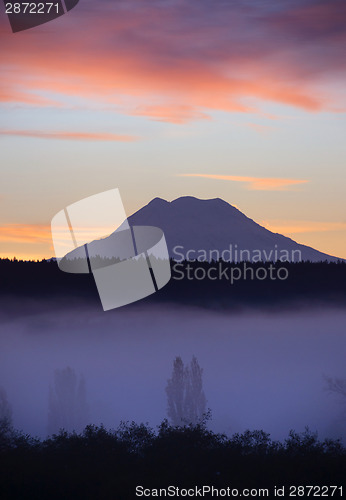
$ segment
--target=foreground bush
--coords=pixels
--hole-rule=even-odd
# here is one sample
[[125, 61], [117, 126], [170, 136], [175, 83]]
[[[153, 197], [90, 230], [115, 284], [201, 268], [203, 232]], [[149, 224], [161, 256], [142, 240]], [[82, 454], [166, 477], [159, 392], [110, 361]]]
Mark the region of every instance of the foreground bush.
[[62, 432], [43, 441], [37, 440], [17, 432], [7, 426], [0, 427], [0, 499], [71, 500], [86, 499], [101, 500], [105, 499], [124, 500], [136, 498], [135, 487], [140, 484], [147, 488], [166, 488], [171, 484], [182, 488], [210, 485], [220, 488], [274, 488], [274, 485], [343, 485], [346, 475], [346, 451], [339, 441], [319, 441], [316, 435], [307, 430], [302, 435], [291, 431], [288, 438], [282, 443], [271, 440], [269, 435], [261, 431], [249, 431], [229, 437], [209, 431], [204, 424], [182, 427], [172, 427], [165, 420], [156, 432], [147, 425], [132, 423], [123, 423], [115, 430], [108, 430], [103, 427], [87, 426], [81, 434]]

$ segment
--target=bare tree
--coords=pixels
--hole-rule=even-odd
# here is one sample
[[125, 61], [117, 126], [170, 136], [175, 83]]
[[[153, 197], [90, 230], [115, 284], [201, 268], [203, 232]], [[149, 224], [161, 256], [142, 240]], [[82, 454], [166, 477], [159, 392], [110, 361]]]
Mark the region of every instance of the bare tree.
[[346, 379], [337, 378], [333, 378], [325, 376], [324, 378], [325, 378], [327, 384], [326, 388], [328, 392], [334, 393], [342, 397], [343, 398], [345, 398], [345, 403], [346, 401]]
[[195, 356], [194, 356], [189, 366], [185, 367], [181, 357], [176, 357], [173, 364], [173, 369], [172, 376], [167, 382], [166, 390], [168, 407], [167, 408], [167, 414], [173, 425], [178, 426], [189, 424], [195, 425], [201, 421], [206, 412], [206, 399], [203, 389], [202, 378], [203, 370], [201, 369]]
[[60, 429], [64, 429], [68, 431], [81, 431], [87, 423], [88, 413], [88, 409], [86, 399], [86, 387], [84, 377], [78, 378], [73, 368], [67, 367], [68, 368], [55, 370], [53, 383], [49, 389], [48, 431], [49, 434], [57, 433]]
[[10, 406], [8, 401], [6, 392], [4, 388], [0, 386], [0, 422], [5, 423], [10, 426], [12, 425], [12, 410]]
[[202, 378], [203, 370], [200, 366], [195, 356], [193, 356], [190, 366], [186, 368], [186, 375], [187, 373], [186, 381], [187, 385], [186, 390], [186, 408], [188, 416], [188, 420], [193, 424], [197, 424], [201, 419], [206, 411], [206, 398], [203, 389], [203, 385]]
[[184, 411], [186, 387], [186, 375], [183, 362], [181, 357], [176, 357], [173, 364], [173, 368], [172, 377], [167, 382], [166, 390], [168, 406], [167, 410], [168, 416], [173, 424], [174, 425], [181, 425], [184, 417]]
[[12, 422], [12, 411], [7, 399], [7, 395], [5, 389], [0, 386], [0, 450], [7, 447], [11, 444], [14, 434]]

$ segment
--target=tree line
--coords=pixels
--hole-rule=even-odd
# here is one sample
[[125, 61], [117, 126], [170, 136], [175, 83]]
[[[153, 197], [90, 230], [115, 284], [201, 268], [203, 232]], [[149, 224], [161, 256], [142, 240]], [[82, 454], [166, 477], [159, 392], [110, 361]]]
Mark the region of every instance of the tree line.
[[[165, 420], [155, 429], [143, 424], [123, 422], [115, 430], [89, 425], [81, 433], [70, 433], [63, 431], [42, 441], [9, 429], [5, 433], [0, 428], [0, 499], [5, 500], [114, 500], [135, 500], [135, 486], [142, 485], [146, 488], [166, 488], [170, 485], [186, 488], [209, 485], [219, 488], [266, 488], [273, 492], [274, 486], [286, 486], [311, 484], [315, 486], [334, 485], [345, 487], [346, 450], [338, 440], [318, 440], [318, 436], [307, 429], [301, 434], [291, 431], [284, 442], [273, 441], [268, 434], [261, 430], [249, 431], [229, 437], [209, 431], [203, 422], [196, 425], [172, 426]], [[271, 494], [266, 498], [275, 498]]]
[[[325, 303], [335, 306], [345, 307], [346, 299], [346, 262], [331, 263], [325, 262], [313, 263], [309, 262], [291, 263], [286, 262], [277, 264], [287, 269], [288, 277], [284, 280], [237, 280], [232, 285], [226, 280], [189, 280], [186, 273], [184, 279], [174, 271], [175, 261], [171, 260], [172, 278], [168, 284], [157, 293], [145, 298], [144, 302], [151, 303], [174, 302], [200, 306], [205, 308], [234, 309], [243, 306], [273, 308], [292, 305], [299, 301], [300, 305], [307, 303], [318, 306]], [[48, 299], [59, 299], [71, 302], [78, 298], [99, 307], [98, 297], [91, 276], [87, 274], [73, 274], [61, 272], [54, 261], [28, 262], [5, 259], [0, 259], [0, 296], [13, 295], [30, 298], [39, 297], [46, 303]], [[183, 262], [178, 265], [183, 267], [202, 268], [207, 272], [216, 262]], [[222, 261], [217, 263], [222, 272], [242, 265]], [[246, 263], [256, 273], [259, 267], [268, 268], [272, 263], [260, 263]], [[21, 314], [16, 302], [16, 314]]]
[[[89, 416], [85, 378], [70, 367], [55, 370], [52, 382], [49, 387], [48, 422], [50, 436], [42, 441], [18, 431], [13, 427], [11, 407], [4, 389], [0, 387], [0, 498], [6, 500], [18, 499], [53, 500], [135, 499], [135, 486], [140, 484], [147, 488], [167, 487], [170, 483], [184, 488], [200, 484], [208, 484], [221, 488], [229, 486], [236, 488], [272, 488], [276, 485], [309, 484], [319, 485], [330, 484], [342, 485], [345, 479], [346, 463], [346, 450], [340, 440], [319, 440], [317, 434], [307, 429], [301, 434], [291, 431], [283, 442], [274, 441], [262, 430], [247, 431], [229, 436], [208, 430], [208, 422], [211, 417], [203, 387], [203, 371], [194, 355], [186, 365], [179, 355], [173, 361], [172, 371], [165, 388], [167, 400], [167, 418], [155, 429], [146, 424], [122, 421], [116, 429], [109, 430], [102, 426], [84, 425]], [[325, 377], [326, 388], [346, 402], [346, 379]]]

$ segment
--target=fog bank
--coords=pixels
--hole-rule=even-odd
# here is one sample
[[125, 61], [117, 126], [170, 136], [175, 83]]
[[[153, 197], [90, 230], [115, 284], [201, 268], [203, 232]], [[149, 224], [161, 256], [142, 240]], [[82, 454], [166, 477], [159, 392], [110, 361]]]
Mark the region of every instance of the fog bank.
[[133, 420], [156, 425], [166, 417], [166, 400], [165, 387], [172, 370], [173, 359], [179, 355], [188, 364], [194, 354], [203, 370], [204, 388], [208, 406], [212, 411], [211, 429], [229, 434], [247, 429], [262, 429], [270, 433], [274, 439], [284, 439], [291, 428], [301, 432], [307, 424], [311, 430], [318, 430], [320, 438], [346, 436], [346, 407], [336, 395], [326, 393], [323, 375], [346, 378], [345, 360], [346, 356], [346, 312], [334, 310], [264, 314], [254, 313], [226, 314], [176, 306], [140, 305], [135, 307], [118, 309], [107, 312], [87, 308], [63, 309], [2, 321], [0, 327], [0, 386], [4, 387], [13, 410], [14, 425], [26, 432], [44, 437], [47, 433], [48, 392], [55, 370], [70, 367], [85, 377], [90, 422], [97, 424], [103, 423], [108, 427], [116, 427], [121, 420]]

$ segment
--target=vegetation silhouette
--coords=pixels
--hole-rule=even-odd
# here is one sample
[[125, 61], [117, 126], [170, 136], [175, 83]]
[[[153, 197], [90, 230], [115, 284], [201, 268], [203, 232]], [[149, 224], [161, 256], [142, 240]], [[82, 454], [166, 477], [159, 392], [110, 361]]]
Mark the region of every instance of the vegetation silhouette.
[[[317, 435], [307, 429], [301, 434], [291, 431], [284, 442], [274, 441], [262, 430], [248, 431], [228, 437], [207, 429], [207, 417], [196, 425], [172, 426], [165, 419], [155, 431], [146, 424], [122, 422], [116, 430], [108, 430], [102, 426], [89, 425], [79, 434], [62, 431], [43, 441], [22, 434], [12, 428], [5, 430], [0, 427], [0, 497], [4, 500], [20, 499], [51, 500], [79, 500], [134, 499], [136, 485], [142, 485], [146, 488], [167, 488], [170, 484], [183, 488], [206, 485], [212, 485], [218, 488], [267, 488], [273, 493], [274, 485], [284, 486], [308, 484], [317, 485], [344, 485], [346, 465], [346, 450], [338, 440], [319, 441]], [[274, 498], [272, 493], [267, 498]]]
[[[220, 279], [189, 279], [187, 270], [193, 277], [197, 268], [207, 272], [212, 268], [217, 268], [220, 274], [236, 269], [242, 271], [245, 263], [213, 262], [176, 262], [171, 259], [172, 278], [168, 284], [156, 293], [140, 302], [153, 304], [174, 303], [223, 310], [237, 310], [245, 307], [270, 309], [327, 305], [344, 308], [346, 304], [346, 263], [341, 261], [334, 263], [322, 262], [318, 263], [304, 262], [297, 263], [279, 262], [274, 264], [269, 262], [247, 263], [247, 279], [240, 278], [232, 283], [224, 277]], [[82, 301], [99, 308], [99, 299], [92, 274], [73, 274], [61, 272], [55, 261], [30, 262], [6, 259], [0, 259], [0, 297], [12, 298], [17, 316], [21, 312], [17, 302], [23, 298], [33, 300], [39, 299], [41, 303], [36, 307], [49, 306], [48, 302], [52, 299], [61, 303], [74, 306], [76, 302]], [[286, 280], [251, 279], [251, 270], [255, 273], [262, 267], [268, 271], [271, 265], [287, 269], [288, 275]], [[107, 258], [103, 263], [99, 262], [100, 266], [107, 266]], [[11, 314], [12, 311], [10, 307], [5, 313]]]

